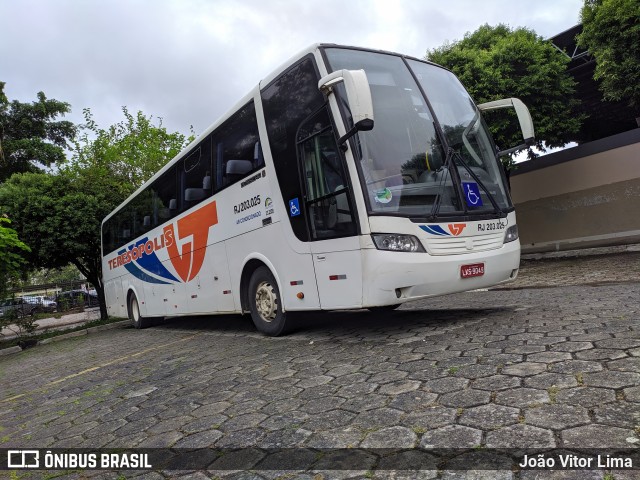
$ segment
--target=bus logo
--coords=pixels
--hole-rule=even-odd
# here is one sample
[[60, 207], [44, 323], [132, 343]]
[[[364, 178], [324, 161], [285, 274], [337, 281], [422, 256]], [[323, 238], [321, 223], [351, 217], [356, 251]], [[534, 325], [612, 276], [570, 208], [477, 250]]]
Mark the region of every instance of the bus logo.
[[442, 236], [459, 236], [463, 231], [466, 226], [466, 223], [457, 223], [453, 224], [448, 224], [447, 226], [449, 231], [447, 232], [442, 226], [438, 225], [421, 225], [420, 228], [426, 232], [433, 235]]
[[[215, 201], [176, 221], [181, 240], [191, 237], [190, 241], [184, 243], [180, 253], [176, 242], [171, 243], [167, 248], [170, 256], [170, 260], [176, 271], [183, 281], [186, 282], [193, 280], [199, 272], [202, 266], [204, 260], [208, 238], [209, 228], [218, 223], [216, 203]], [[174, 231], [174, 225], [170, 224], [164, 228], [165, 237], [169, 232], [173, 237]]]
[[[216, 202], [214, 201], [171, 224], [164, 227], [162, 234], [154, 239], [143, 238], [134, 245], [130, 245], [125, 249], [119, 251], [116, 257], [107, 261], [110, 269], [124, 266], [129, 273], [142, 280], [149, 283], [167, 284], [174, 282], [189, 282], [197, 276], [203, 264], [208, 242], [209, 229], [218, 223]], [[156, 252], [165, 249], [168, 253], [169, 259], [179, 278], [175, 277], [164, 265], [157, 256]], [[162, 278], [153, 277], [150, 273], [155, 275]], [[184, 242], [179, 246], [179, 240]]]

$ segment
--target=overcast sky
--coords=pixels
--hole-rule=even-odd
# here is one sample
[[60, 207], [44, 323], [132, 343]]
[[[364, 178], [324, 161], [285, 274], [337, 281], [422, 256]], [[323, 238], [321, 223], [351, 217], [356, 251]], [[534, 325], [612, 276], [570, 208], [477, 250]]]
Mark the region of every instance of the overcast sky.
[[82, 122], [82, 108], [90, 107], [99, 126], [105, 127], [122, 120], [121, 107], [162, 118], [168, 130], [188, 133], [191, 124], [199, 135], [270, 72], [306, 46], [318, 42], [336, 43], [382, 49], [423, 57], [427, 50], [458, 39], [483, 24], [505, 23], [513, 27], [525, 26], [548, 38], [577, 24], [583, 0], [323, 0], [248, 0], [244, 1], [202, 0], [0, 0], [0, 81], [6, 82], [5, 92], [10, 100], [33, 101], [38, 91], [71, 104], [72, 112], [67, 118], [77, 123]]

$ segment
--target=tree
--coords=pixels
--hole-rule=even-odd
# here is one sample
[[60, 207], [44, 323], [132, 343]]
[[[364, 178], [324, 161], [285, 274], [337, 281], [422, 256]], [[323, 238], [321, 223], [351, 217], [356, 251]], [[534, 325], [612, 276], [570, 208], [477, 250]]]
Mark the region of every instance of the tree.
[[10, 279], [16, 277], [20, 274], [24, 259], [18, 252], [20, 251], [27, 252], [31, 249], [19, 239], [16, 231], [9, 227], [11, 221], [5, 214], [0, 217], [0, 299], [5, 296]]
[[193, 130], [189, 138], [178, 132], [168, 133], [162, 124], [162, 119], [158, 117], [158, 125], [153, 124], [153, 117], [147, 117], [139, 110], [135, 116], [130, 113], [127, 108], [123, 107], [124, 120], [105, 129], [99, 128], [94, 120], [90, 109], [83, 109], [85, 123], [79, 129], [83, 132], [74, 143], [73, 161], [67, 166], [67, 170], [86, 173], [88, 171], [117, 177], [122, 184], [123, 199], [140, 186], [165, 164], [181, 151], [185, 144], [194, 139]]
[[68, 121], [56, 121], [56, 118], [70, 112], [70, 104], [53, 99], [47, 99], [43, 92], [37, 93], [37, 101], [30, 103], [23, 103], [16, 100], [9, 102], [4, 92], [5, 83], [0, 81], [0, 182], [4, 181], [14, 173], [42, 171], [41, 165], [46, 167], [63, 162], [65, 158], [65, 150], [68, 146], [67, 142], [74, 137], [76, 130], [74, 124]]
[[[104, 297], [101, 280], [100, 259], [100, 222], [112, 206], [108, 193], [88, 190], [87, 185], [73, 182], [71, 178], [63, 174], [51, 175], [40, 173], [14, 174], [0, 189], [0, 203], [12, 214], [20, 213], [16, 225], [17, 230], [31, 248], [31, 253], [26, 257], [31, 265], [49, 268], [59, 268], [72, 263], [96, 288]], [[103, 304], [101, 308], [102, 317], [106, 319], [106, 309]]]
[[28, 279], [25, 285], [59, 284], [64, 284], [78, 282], [85, 279], [74, 265], [70, 264], [64, 267], [54, 268], [40, 268], [29, 272]]
[[[426, 59], [447, 67], [459, 77], [477, 103], [482, 103], [507, 97], [519, 97], [528, 107], [533, 118], [536, 134], [536, 146], [540, 148], [565, 146], [579, 130], [583, 117], [575, 111], [578, 101], [572, 97], [576, 85], [566, 70], [568, 58], [531, 30], [524, 28], [511, 29], [505, 25], [501, 24], [495, 27], [484, 25], [474, 32], [466, 34], [463, 40], [447, 44], [427, 52]], [[490, 128], [498, 145], [503, 148], [514, 146], [522, 142], [522, 136], [512, 114], [502, 111], [490, 114]]]
[[[101, 220], [148, 178], [143, 177], [159, 169], [185, 146], [185, 136], [178, 133], [170, 134], [160, 125], [154, 125], [150, 118], [138, 113], [130, 124], [128, 120], [105, 130], [100, 129], [92, 122], [86, 127], [96, 135], [94, 141], [84, 134], [76, 144], [74, 157], [55, 174], [29, 173], [14, 175], [0, 187], [0, 205], [16, 219], [16, 229], [31, 249], [28, 259], [33, 266], [48, 268], [58, 268], [71, 263], [94, 285], [99, 298], [102, 318], [107, 317], [101, 266]], [[138, 165], [144, 165], [149, 170], [139, 173]]]
[[600, 88], [606, 100], [627, 100], [632, 107], [640, 107], [640, 3], [636, 0], [586, 0], [580, 14], [583, 25], [583, 31], [578, 37], [578, 44], [587, 49], [596, 59], [594, 79], [600, 81]]

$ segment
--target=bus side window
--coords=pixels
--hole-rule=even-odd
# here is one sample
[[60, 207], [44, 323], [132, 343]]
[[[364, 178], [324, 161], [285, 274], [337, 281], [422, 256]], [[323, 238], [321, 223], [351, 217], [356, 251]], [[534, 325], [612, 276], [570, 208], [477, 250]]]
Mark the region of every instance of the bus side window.
[[257, 169], [261, 168], [265, 165], [262, 148], [260, 143], [259, 141], [255, 143], [254, 148], [254, 168]]
[[225, 175], [225, 185], [234, 183], [244, 177], [248, 173], [252, 170], [252, 162], [248, 160], [232, 159], [226, 162]]
[[156, 203], [158, 206], [158, 225], [174, 217], [177, 213], [177, 205], [176, 196], [177, 190], [176, 167], [173, 167], [162, 175], [153, 185], [153, 188], [156, 199]]
[[212, 195], [211, 174], [212, 165], [211, 162], [211, 136], [208, 136], [188, 155], [184, 159], [181, 163], [181, 168], [179, 168], [181, 194], [181, 211], [184, 211], [196, 205]]
[[[326, 99], [317, 87], [319, 74], [313, 55], [308, 55], [281, 74], [261, 91], [262, 104], [271, 154], [283, 202], [286, 206], [289, 201], [303, 196], [301, 181], [303, 174], [300, 169], [301, 165], [297, 158], [298, 148], [296, 137], [298, 126], [323, 105]], [[298, 239], [305, 242], [310, 241], [306, 215], [303, 211], [303, 215], [288, 216], [292, 231]]]
[[212, 142], [215, 147], [214, 157], [215, 189], [217, 191], [240, 180], [264, 165], [260, 144], [254, 103], [251, 101], [232, 116], [212, 134]]

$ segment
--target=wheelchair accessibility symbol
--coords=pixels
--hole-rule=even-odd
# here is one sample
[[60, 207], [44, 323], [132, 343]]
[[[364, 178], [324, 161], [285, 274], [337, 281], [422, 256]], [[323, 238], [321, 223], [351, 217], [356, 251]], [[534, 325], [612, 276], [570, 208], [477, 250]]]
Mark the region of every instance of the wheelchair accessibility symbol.
[[478, 207], [482, 206], [483, 204], [478, 184], [474, 182], [462, 182], [462, 184], [466, 200], [467, 206], [471, 208]]
[[293, 217], [300, 215], [299, 200], [298, 198], [293, 198], [295, 199], [289, 200], [289, 206], [290, 216]]

